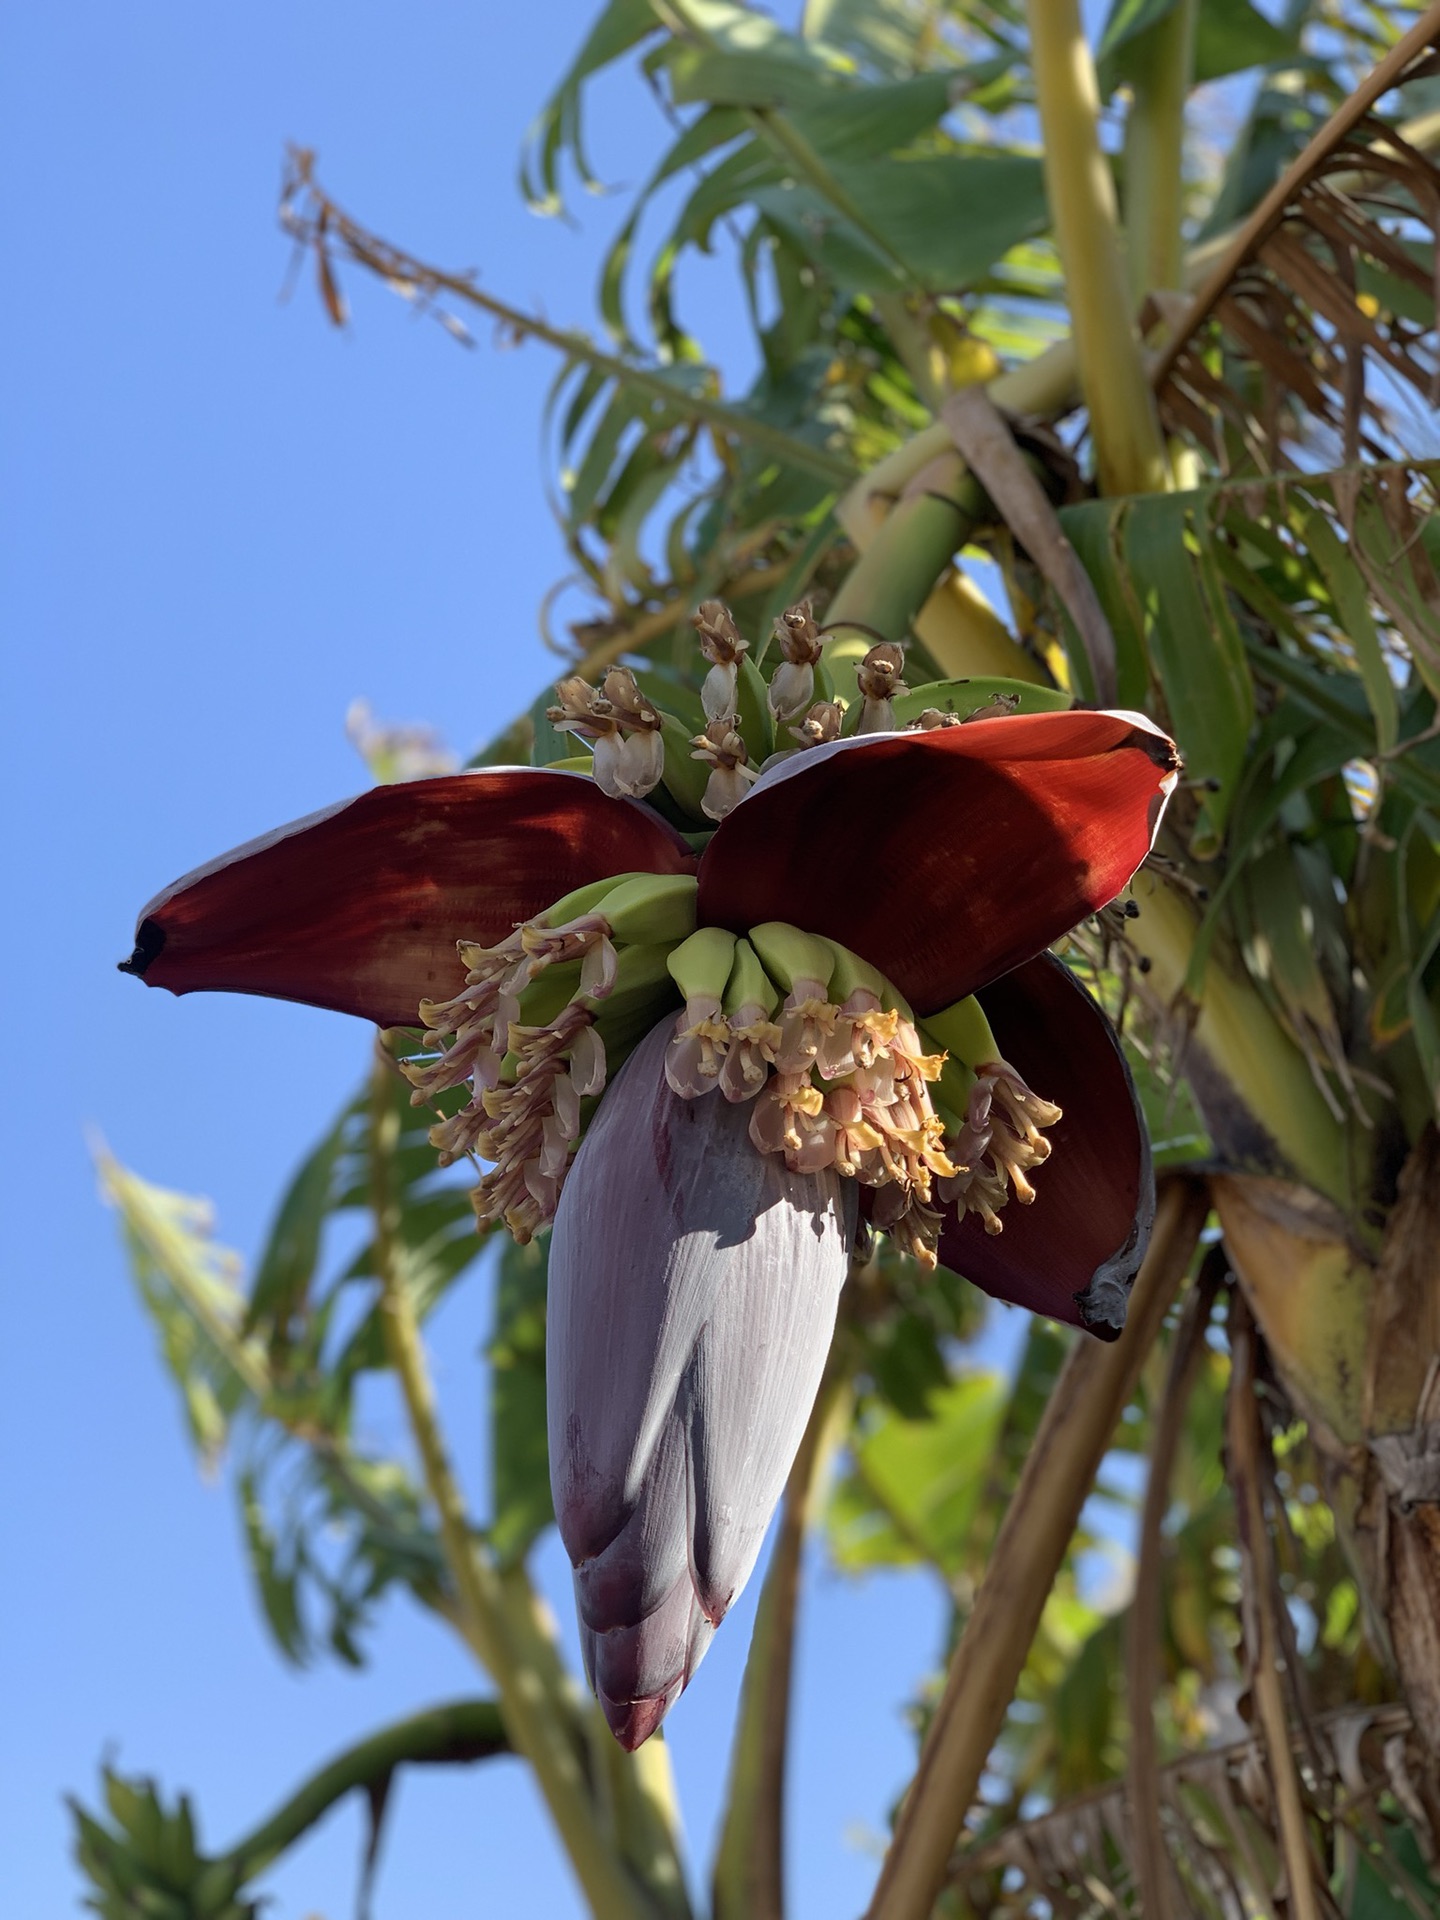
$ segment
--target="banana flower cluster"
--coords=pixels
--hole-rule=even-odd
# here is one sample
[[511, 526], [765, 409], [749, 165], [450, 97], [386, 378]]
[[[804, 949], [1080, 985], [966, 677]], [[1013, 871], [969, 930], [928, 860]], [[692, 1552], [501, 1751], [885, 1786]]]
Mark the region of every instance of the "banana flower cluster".
[[617, 1739], [633, 1749], [661, 1723], [753, 1568], [825, 1368], [841, 1292], [857, 1245], [881, 1232], [924, 1270], [942, 1263], [996, 1297], [1115, 1338], [1154, 1212], [1148, 1143], [1122, 1050], [1098, 1004], [1048, 948], [1119, 895], [1150, 848], [1179, 766], [1172, 743], [1142, 715], [1075, 710], [1063, 697], [981, 681], [906, 686], [902, 648], [879, 641], [857, 665], [852, 696], [836, 686], [808, 603], [781, 615], [769, 679], [725, 606], [707, 601], [695, 618], [704, 667], [693, 690], [628, 667], [560, 682], [551, 723], [591, 750], [588, 764], [488, 768], [379, 788], [255, 840], [174, 883], [143, 909], [127, 970], [177, 993], [213, 988], [299, 1000], [419, 1034], [405, 1068], [418, 1104], [459, 1088], [431, 1135], [442, 1161], [474, 1159], [479, 1224], [550, 1236], [547, 1383], [552, 1495], [575, 1582], [586, 1670]]

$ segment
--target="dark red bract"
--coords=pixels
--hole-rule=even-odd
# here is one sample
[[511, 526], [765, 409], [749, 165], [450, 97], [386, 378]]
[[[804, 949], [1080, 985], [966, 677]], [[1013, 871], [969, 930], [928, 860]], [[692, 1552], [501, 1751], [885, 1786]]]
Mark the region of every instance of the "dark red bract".
[[700, 865], [700, 920], [740, 932], [771, 919], [787, 920], [851, 946], [896, 984], [921, 1015], [956, 1002], [1037, 953], [1120, 892], [1147, 853], [1176, 762], [1172, 743], [1131, 716], [1074, 711], [997, 718], [933, 732], [869, 736], [814, 749], [763, 781], [717, 832]]

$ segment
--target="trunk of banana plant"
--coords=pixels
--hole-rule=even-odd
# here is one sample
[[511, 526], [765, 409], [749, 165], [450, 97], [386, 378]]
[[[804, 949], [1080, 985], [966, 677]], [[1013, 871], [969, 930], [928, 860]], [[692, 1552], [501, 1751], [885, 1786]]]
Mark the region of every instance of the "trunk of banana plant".
[[1440, 1135], [1428, 1126], [1400, 1173], [1398, 1191], [1374, 1259], [1361, 1248], [1356, 1229], [1304, 1190], [1271, 1180], [1228, 1175], [1212, 1183], [1225, 1244], [1284, 1386], [1324, 1461], [1332, 1504], [1361, 1589], [1372, 1637], [1396, 1675], [1430, 1760], [1432, 1813], [1440, 1759], [1440, 1336]]

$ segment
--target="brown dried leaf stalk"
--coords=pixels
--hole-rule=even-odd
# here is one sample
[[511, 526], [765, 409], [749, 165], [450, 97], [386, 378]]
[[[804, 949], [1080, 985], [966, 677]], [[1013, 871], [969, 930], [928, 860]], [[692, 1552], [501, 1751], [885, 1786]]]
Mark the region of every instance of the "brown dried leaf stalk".
[[[1153, 1919], [1151, 1906], [1142, 1903], [1133, 1840], [1126, 1814], [1127, 1783], [1118, 1781], [1066, 1801], [1041, 1817], [1014, 1825], [955, 1856], [948, 1883], [969, 1894], [974, 1910], [1001, 1920], [1031, 1914], [1042, 1899], [1073, 1920], [1121, 1914]], [[1157, 1770], [1155, 1787], [1163, 1813], [1166, 1848], [1187, 1898], [1185, 1914], [1258, 1913], [1277, 1919], [1265, 1862], [1276, 1841], [1263, 1742], [1257, 1734], [1233, 1744], [1186, 1757]], [[1393, 1835], [1375, 1809], [1382, 1795], [1411, 1798], [1424, 1756], [1408, 1712], [1399, 1705], [1345, 1707], [1319, 1717], [1314, 1728], [1320, 1751], [1319, 1775], [1338, 1787], [1329, 1814], [1338, 1829], [1383, 1862], [1385, 1874], [1418, 1920], [1428, 1911], [1392, 1847]], [[1313, 1806], [1302, 1774], [1307, 1810]], [[989, 1891], [1007, 1869], [1007, 1882]]]
[[1426, 1797], [1435, 1806], [1440, 1765], [1440, 1133], [1428, 1126], [1399, 1180], [1399, 1197], [1388, 1222], [1374, 1287], [1363, 1393], [1368, 1451], [1355, 1525], [1370, 1590], [1383, 1609], [1394, 1667], [1431, 1756]]
[[988, 1563], [985, 1577], [956, 1652], [869, 1909], [870, 1920], [926, 1920], [944, 1883], [949, 1862], [1037, 1629], [1047, 1595], [1058, 1571], [1094, 1476], [1168, 1307], [1188, 1268], [1209, 1206], [1205, 1185], [1179, 1174], [1167, 1180], [1160, 1193], [1150, 1250], [1138, 1276], [1125, 1332], [1112, 1346], [1085, 1340], [1073, 1346], [1054, 1389]]
[[1129, 1618], [1126, 1679], [1131, 1730], [1128, 1772], [1137, 1879], [1147, 1920], [1174, 1920], [1185, 1911], [1183, 1899], [1178, 1898], [1163, 1838], [1154, 1702], [1160, 1686], [1162, 1524], [1169, 1501], [1169, 1490], [1187, 1407], [1206, 1351], [1205, 1334], [1213, 1304], [1227, 1277], [1227, 1260], [1217, 1246], [1207, 1254], [1187, 1301], [1172, 1344], [1167, 1378], [1157, 1414], [1141, 1523], [1136, 1585]]
[[1242, 1576], [1242, 1626], [1250, 1694], [1263, 1737], [1274, 1809], [1274, 1828], [1284, 1866], [1287, 1908], [1291, 1920], [1320, 1920], [1324, 1905], [1324, 1876], [1312, 1855], [1300, 1776], [1293, 1749], [1287, 1695], [1294, 1692], [1295, 1676], [1285, 1658], [1285, 1644], [1276, 1616], [1284, 1605], [1278, 1584], [1265, 1501], [1267, 1475], [1261, 1456], [1269, 1453], [1257, 1397], [1258, 1335], [1242, 1293], [1231, 1298], [1229, 1333], [1232, 1367], [1226, 1409], [1227, 1470], [1235, 1500]]
[[445, 302], [463, 303], [489, 316], [511, 340], [534, 339], [649, 399], [657, 415], [683, 418], [707, 427], [718, 441], [747, 441], [791, 465], [841, 484], [855, 477], [849, 458], [793, 437], [757, 416], [730, 406], [715, 396], [682, 389], [655, 369], [601, 350], [581, 333], [560, 328], [483, 290], [474, 271], [450, 272], [424, 262], [361, 225], [336, 204], [315, 179], [315, 154], [293, 145], [287, 151], [280, 205], [280, 225], [294, 239], [299, 256], [314, 253], [322, 298], [332, 322], [343, 327], [347, 315], [334, 264], [341, 258], [374, 274], [419, 311], [430, 313], [462, 344], [474, 345], [472, 334]]
[[961, 455], [1011, 529], [1057, 593], [1076, 626], [1090, 666], [1096, 704], [1113, 707], [1117, 698], [1115, 639], [1092, 582], [1063, 531], [1055, 511], [1000, 412], [983, 387], [975, 385], [953, 394], [942, 407], [942, 419]]
[[1390, 459], [1409, 450], [1401, 409], [1416, 401], [1425, 420], [1440, 399], [1440, 353], [1435, 336], [1436, 240], [1440, 230], [1440, 168], [1376, 113], [1376, 105], [1391, 90], [1432, 70], [1440, 37], [1440, 4], [1435, 4], [1339, 109], [1262, 201], [1206, 276], [1151, 373], [1165, 426], [1199, 439], [1226, 470], [1249, 465], [1262, 472], [1294, 463], [1292, 453], [1319, 430], [1337, 439], [1337, 460]]

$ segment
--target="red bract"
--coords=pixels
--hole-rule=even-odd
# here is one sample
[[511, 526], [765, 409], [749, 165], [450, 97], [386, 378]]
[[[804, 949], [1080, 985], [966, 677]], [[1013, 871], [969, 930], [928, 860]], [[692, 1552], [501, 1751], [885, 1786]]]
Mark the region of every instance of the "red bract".
[[1119, 893], [1148, 852], [1176, 763], [1173, 743], [1139, 715], [1071, 711], [1002, 717], [942, 730], [851, 738], [794, 757], [767, 774], [718, 831], [700, 865], [700, 920], [742, 931], [767, 920], [788, 920], [845, 943], [891, 979], [921, 1014], [956, 1002], [1038, 952]]
[[795, 1175], [776, 1156], [756, 1154], [747, 1138], [748, 1110], [718, 1099], [686, 1102], [669, 1090], [662, 1071], [669, 1023], [660, 1024], [627, 1062], [581, 1147], [555, 1219], [549, 1267], [547, 1373], [552, 1487], [561, 1537], [573, 1563], [586, 1669], [617, 1739], [631, 1749], [647, 1738], [691, 1677], [721, 1620], [752, 1570], [819, 1387], [855, 1233], [854, 1185], [834, 1173]]
[[[781, 918], [843, 941], [880, 969], [923, 1013], [955, 1001], [1028, 959], [1119, 893], [1147, 852], [1176, 768], [1173, 744], [1141, 716], [1073, 711], [997, 718], [933, 732], [862, 736], [798, 754], [769, 771], [719, 827], [699, 861], [699, 919], [735, 930]], [[642, 803], [609, 798], [581, 774], [506, 767], [380, 788], [248, 843], [174, 883], [143, 910], [129, 970], [178, 994], [204, 988], [257, 993], [357, 1013], [382, 1025], [413, 1025], [418, 1004], [453, 980], [455, 940], [491, 941], [571, 889], [620, 871], [689, 872], [694, 859], [684, 839]]]
[[[1000, 717], [936, 731], [856, 737], [792, 756], [767, 772], [718, 828], [698, 862], [699, 921], [738, 931], [779, 918], [842, 941], [890, 978], [923, 1014], [978, 990], [1008, 1059], [1064, 1108], [1042, 1206], [1008, 1209], [1004, 1234], [986, 1235], [972, 1214], [946, 1227], [944, 1258], [996, 1296], [1114, 1336], [1143, 1236], [1149, 1160], [1122, 1056], [1102, 1014], [1057, 964], [1023, 964], [1121, 889], [1147, 851], [1175, 774], [1174, 746], [1142, 716], [1074, 711]], [[493, 942], [573, 888], [618, 872], [685, 873], [696, 865], [688, 842], [646, 805], [605, 795], [588, 777], [550, 769], [497, 768], [379, 788], [243, 846], [170, 886], [143, 911], [129, 970], [171, 990], [224, 989], [287, 998], [358, 1014], [383, 1025], [414, 1025], [420, 1001], [454, 987], [456, 940]]]
[[143, 909], [128, 970], [177, 994], [206, 989], [260, 994], [355, 1014], [384, 1026], [415, 1025], [420, 999], [445, 994], [455, 983], [457, 940], [495, 941], [572, 889], [606, 875], [633, 870], [692, 872], [695, 858], [684, 839], [645, 805], [606, 797], [586, 775], [549, 769], [497, 768], [379, 787], [249, 842], [174, 882]]
[[1129, 1070], [1114, 1029], [1098, 1005], [1062, 963], [1046, 953], [987, 987], [979, 997], [1005, 1057], [1062, 1108], [1062, 1119], [1047, 1131], [1054, 1150], [1040, 1178], [1044, 1196], [1030, 1207], [1007, 1207], [1003, 1234], [987, 1235], [975, 1214], [951, 1214], [940, 1238], [940, 1260], [995, 1297], [1114, 1340], [1124, 1326], [1127, 1298], [1153, 1223], [1155, 1200], [1149, 1143]]

